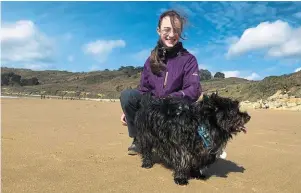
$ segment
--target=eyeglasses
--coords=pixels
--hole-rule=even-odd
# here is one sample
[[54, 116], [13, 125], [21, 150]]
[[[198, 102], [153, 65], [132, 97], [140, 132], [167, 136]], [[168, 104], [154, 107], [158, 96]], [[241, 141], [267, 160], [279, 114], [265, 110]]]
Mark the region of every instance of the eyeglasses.
[[[170, 33], [171, 33], [172, 28], [165, 28], [161, 30], [160, 30], [162, 34], [166, 35]], [[179, 28], [175, 30], [173, 30], [173, 33], [178, 35], [181, 30]]]

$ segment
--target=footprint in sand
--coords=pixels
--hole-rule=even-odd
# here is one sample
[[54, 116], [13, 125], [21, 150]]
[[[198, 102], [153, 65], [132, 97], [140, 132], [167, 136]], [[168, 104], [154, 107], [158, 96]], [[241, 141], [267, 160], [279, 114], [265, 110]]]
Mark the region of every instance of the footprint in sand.
[[58, 161], [62, 161], [57, 155], [53, 154], [49, 155], [54, 159]]
[[3, 137], [0, 139], [5, 140], [15, 140], [15, 138], [11, 137]]

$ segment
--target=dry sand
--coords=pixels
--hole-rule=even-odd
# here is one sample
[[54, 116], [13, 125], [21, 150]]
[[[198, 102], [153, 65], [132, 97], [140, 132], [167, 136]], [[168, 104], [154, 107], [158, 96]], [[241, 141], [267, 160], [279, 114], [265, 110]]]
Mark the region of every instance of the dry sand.
[[249, 111], [252, 116], [252, 120], [248, 125], [248, 135], [240, 134], [231, 141], [227, 148], [228, 157], [213, 165], [208, 172], [210, 178], [205, 181], [191, 180], [189, 186], [181, 187], [174, 184], [171, 171], [159, 165], [155, 165], [152, 169], [147, 170], [140, 167], [141, 163], [139, 156], [127, 156], [127, 148], [131, 141], [128, 137], [126, 127], [121, 125], [120, 120], [121, 109], [118, 103], [97, 102], [89, 101], [44, 100], [32, 99], [2, 99], [2, 192], [9, 193], [26, 192], [30, 193], [63, 192], [69, 193], [76, 192], [82, 193], [99, 192], [139, 192], [162, 192], [166, 193], [189, 192], [259, 192], [284, 193], [301, 192], [301, 112], [263, 110]]

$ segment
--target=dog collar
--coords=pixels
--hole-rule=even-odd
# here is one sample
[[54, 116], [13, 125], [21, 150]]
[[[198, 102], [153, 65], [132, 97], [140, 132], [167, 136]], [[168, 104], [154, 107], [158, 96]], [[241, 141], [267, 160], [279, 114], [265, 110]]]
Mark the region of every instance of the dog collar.
[[198, 135], [202, 138], [205, 148], [209, 148], [211, 145], [211, 141], [212, 143], [210, 136], [208, 132], [205, 128], [204, 126], [198, 126], [198, 130], [196, 131], [198, 131]]

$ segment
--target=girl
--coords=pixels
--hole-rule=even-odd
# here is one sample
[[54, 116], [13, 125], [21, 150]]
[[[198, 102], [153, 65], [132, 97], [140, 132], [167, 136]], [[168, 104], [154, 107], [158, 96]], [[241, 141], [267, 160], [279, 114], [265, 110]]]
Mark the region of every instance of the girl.
[[138, 149], [135, 143], [136, 129], [133, 124], [135, 113], [137, 111], [139, 102], [143, 93], [150, 93], [156, 97], [180, 97], [189, 101], [189, 102], [193, 102], [197, 101], [201, 94], [201, 89], [198, 64], [195, 56], [190, 53], [185, 49], [180, 41], [181, 36], [185, 22], [185, 20], [180, 14], [173, 10], [164, 12], [160, 17], [157, 28], [157, 32], [159, 36], [159, 39], [156, 46], [152, 51], [150, 57], [146, 60], [141, 77], [140, 84], [138, 89], [130, 89], [122, 91], [120, 97], [121, 106], [124, 113], [121, 115], [121, 121], [123, 124], [128, 126], [128, 132], [130, 137], [134, 139], [132, 144], [128, 149], [130, 155], [135, 155], [138, 153]]

